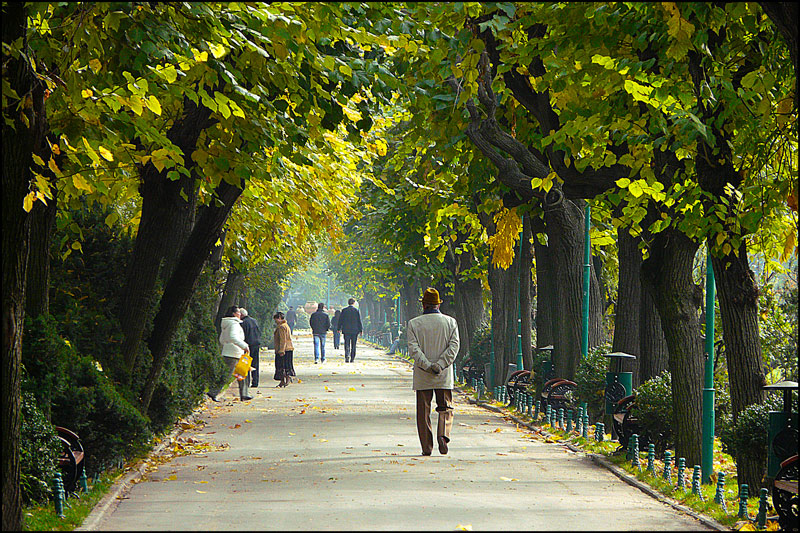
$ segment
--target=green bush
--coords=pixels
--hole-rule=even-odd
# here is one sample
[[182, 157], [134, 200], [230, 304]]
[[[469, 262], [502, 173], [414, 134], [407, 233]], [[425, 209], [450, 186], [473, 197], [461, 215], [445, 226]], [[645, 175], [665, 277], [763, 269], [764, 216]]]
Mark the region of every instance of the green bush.
[[581, 402], [586, 402], [590, 421], [600, 420], [605, 413], [605, 403], [604, 396], [606, 383], [605, 378], [608, 366], [608, 359], [602, 355], [611, 352], [611, 344], [603, 344], [590, 349], [586, 357], [581, 358], [575, 377], [575, 382], [577, 386], [577, 396]]
[[[468, 357], [472, 365], [477, 368], [484, 368], [485, 364], [490, 362], [491, 352], [491, 324], [483, 323], [473, 334], [468, 354]], [[458, 370], [460, 373], [466, 361], [466, 358], [457, 362]], [[485, 381], [489, 381], [485, 376]]]
[[636, 392], [636, 414], [643, 431], [647, 433], [651, 441], [655, 444], [657, 452], [662, 453], [673, 444], [673, 430], [674, 424], [672, 400], [671, 377], [669, 371], [664, 371], [661, 375], [654, 377], [640, 385]]
[[81, 438], [86, 454], [85, 462], [87, 473], [98, 472], [105, 466], [139, 451], [149, 440], [152, 435], [147, 419], [126, 399], [117, 391], [112, 383], [97, 367], [95, 362], [87, 357], [75, 355], [63, 376], [63, 382], [54, 392], [51, 403], [53, 424], [71, 429]]
[[39, 408], [33, 395], [29, 392], [24, 392], [21, 399], [21, 426], [19, 460], [20, 464], [20, 487], [23, 503], [28, 504], [32, 502], [45, 502], [51, 494], [51, 484], [57, 468], [56, 464], [61, 448], [61, 444], [53, 427]]
[[771, 394], [764, 403], [750, 405], [741, 411], [734, 425], [731, 415], [721, 420], [720, 438], [723, 450], [734, 457], [746, 454], [757, 459], [766, 465], [768, 450], [769, 411], [779, 411], [783, 409], [781, 396]]

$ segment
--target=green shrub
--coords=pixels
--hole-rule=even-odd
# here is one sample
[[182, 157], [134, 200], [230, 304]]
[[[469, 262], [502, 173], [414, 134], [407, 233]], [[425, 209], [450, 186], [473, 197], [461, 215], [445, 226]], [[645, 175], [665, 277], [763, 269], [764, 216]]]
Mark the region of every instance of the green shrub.
[[656, 450], [661, 453], [673, 444], [673, 429], [674, 425], [672, 400], [671, 377], [669, 371], [664, 371], [661, 375], [654, 377], [640, 385], [636, 392], [636, 414], [643, 431], [647, 433], [650, 439], [656, 446]]
[[39, 408], [33, 395], [29, 392], [24, 392], [21, 399], [21, 427], [19, 456], [20, 464], [20, 485], [21, 495], [24, 503], [28, 504], [34, 501], [43, 502], [47, 500], [51, 493], [51, 484], [57, 468], [56, 464], [61, 448], [61, 444], [53, 427]]
[[723, 451], [735, 457], [745, 454], [758, 459], [758, 461], [766, 465], [768, 450], [769, 411], [782, 411], [782, 398], [778, 395], [773, 394], [768, 396], [767, 400], [763, 403], [750, 405], [741, 411], [734, 425], [731, 415], [721, 420], [720, 438]]
[[[485, 364], [490, 362], [491, 352], [491, 324], [483, 323], [473, 334], [471, 343], [469, 348], [468, 357], [474, 367], [483, 369]], [[468, 361], [465, 358], [457, 362], [458, 371], [461, 372], [465, 363]], [[488, 384], [488, 378], [484, 377], [485, 380]]]
[[101, 372], [90, 358], [76, 355], [67, 368], [63, 377], [63, 382], [55, 390], [52, 399], [52, 419], [53, 423], [73, 430], [81, 438], [86, 454], [85, 462], [87, 473], [98, 472], [105, 466], [139, 451], [142, 446], [147, 443], [152, 435], [146, 418], [127, 400], [118, 392], [108, 378]]
[[590, 349], [586, 357], [581, 358], [575, 377], [575, 382], [577, 386], [577, 396], [581, 402], [586, 402], [590, 421], [600, 420], [605, 413], [605, 403], [604, 396], [606, 383], [605, 378], [608, 367], [608, 359], [602, 355], [611, 352], [611, 344], [603, 344]]

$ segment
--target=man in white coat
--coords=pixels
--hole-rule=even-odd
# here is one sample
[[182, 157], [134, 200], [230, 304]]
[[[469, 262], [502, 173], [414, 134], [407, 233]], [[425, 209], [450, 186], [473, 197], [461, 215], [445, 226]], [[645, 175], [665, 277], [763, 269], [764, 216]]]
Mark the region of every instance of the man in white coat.
[[423, 456], [431, 455], [433, 447], [432, 427], [430, 417], [432, 399], [435, 393], [438, 414], [437, 429], [437, 441], [440, 454], [447, 454], [453, 420], [452, 390], [454, 385], [453, 370], [452, 366], [459, 351], [459, 337], [456, 319], [441, 313], [438, 308], [442, 302], [436, 289], [427, 288], [421, 299], [423, 307], [423, 314], [410, 320], [408, 324], [408, 349], [415, 362], [413, 372], [413, 388], [416, 392], [416, 411], [417, 427]]

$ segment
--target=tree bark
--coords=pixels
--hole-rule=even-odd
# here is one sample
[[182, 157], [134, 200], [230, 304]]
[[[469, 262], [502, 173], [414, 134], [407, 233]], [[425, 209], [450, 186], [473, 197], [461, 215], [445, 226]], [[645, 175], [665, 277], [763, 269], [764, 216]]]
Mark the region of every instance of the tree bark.
[[661, 319], [655, 306], [650, 290], [646, 285], [642, 283], [641, 290], [640, 315], [640, 345], [639, 378], [638, 385], [661, 374], [668, 369], [668, 349], [661, 323]]
[[421, 314], [422, 309], [419, 300], [422, 294], [421, 282], [416, 278], [412, 279], [405, 278], [403, 285], [399, 288], [402, 300], [401, 305], [401, 311], [402, 327], [405, 330], [409, 320]]
[[627, 228], [620, 227], [617, 232], [619, 274], [618, 279], [618, 295], [615, 307], [614, 328], [612, 347], [612, 352], [622, 352], [637, 356], [635, 361], [623, 360], [622, 371], [633, 372], [633, 384], [635, 388], [639, 383], [639, 368], [642, 356], [640, 341], [641, 293], [641, 283], [640, 272], [642, 260], [641, 253], [638, 248], [639, 239], [631, 235]]
[[[140, 193], [142, 197], [142, 207], [141, 218], [134, 247], [127, 269], [127, 277], [118, 313], [122, 330], [125, 337], [121, 349], [127, 372], [133, 372], [136, 358], [156, 300], [155, 290], [160, 268], [170, 249], [175, 248], [182, 251], [181, 243], [185, 241], [185, 235], [181, 233], [191, 226], [188, 220], [194, 215], [189, 212], [194, 204], [196, 191], [194, 173], [189, 177], [182, 175], [177, 181], [167, 178], [168, 170], [159, 171], [150, 161], [141, 170]], [[184, 103], [184, 116], [175, 122], [166, 137], [181, 150], [188, 166], [192, 165], [191, 155], [196, 147], [197, 141], [202, 131], [214, 123], [210, 118], [211, 111], [203, 105], [199, 107], [186, 97]], [[180, 192], [187, 194], [189, 200], [184, 200]]]
[[[554, 315], [554, 367], [556, 376], [571, 380], [575, 378], [575, 373], [581, 358], [581, 339], [584, 241], [584, 218], [583, 201], [563, 200], [560, 204], [545, 208], [545, 220], [548, 237], [549, 248], [552, 254], [552, 264], [557, 265], [555, 290], [558, 313]], [[589, 343], [590, 348], [600, 343], [602, 336], [602, 306], [597, 279], [590, 265], [592, 275], [590, 284]]]
[[[57, 212], [55, 194], [53, 199], [49, 200], [46, 205], [37, 201], [31, 212], [30, 248], [26, 281], [26, 315], [32, 318], [49, 313], [50, 254], [52, 243], [52, 234]], [[46, 162], [49, 158], [43, 158]]]
[[649, 257], [643, 261], [642, 279], [652, 294], [659, 313], [670, 355], [669, 364], [672, 385], [673, 429], [676, 457], [685, 457], [688, 465], [700, 464], [702, 427], [702, 387], [704, 371], [703, 358], [704, 349], [700, 333], [702, 329], [699, 317], [699, 310], [702, 300], [702, 291], [692, 280], [692, 267], [698, 245], [681, 232], [673, 229], [667, 229], [653, 236]]
[[225, 314], [226, 310], [233, 305], [237, 305], [238, 297], [241, 293], [244, 286], [244, 274], [235, 267], [232, 264], [228, 273], [218, 307], [215, 319], [215, 326], [218, 336], [221, 329], [221, 320]]
[[547, 245], [539, 242], [538, 238], [534, 237], [534, 246], [536, 262], [537, 288], [537, 312], [536, 316], [537, 348], [554, 345], [555, 340], [554, 327], [554, 318], [556, 311], [555, 272], [552, 264], [551, 251]]
[[[24, 328], [26, 279], [30, 246], [31, 215], [23, 210], [23, 201], [28, 192], [31, 179], [32, 154], [46, 134], [48, 128], [44, 106], [44, 88], [40, 83], [27, 58], [7, 53], [4, 48], [3, 57], [3, 77], [24, 103], [18, 108], [19, 101], [9, 97], [9, 106], [3, 109], [2, 234], [2, 297], [3, 301], [2, 350], [2, 385], [4, 397], [2, 404], [2, 529], [6, 531], [21, 530], [20, 455], [21, 348]], [[2, 29], [4, 46], [22, 38], [21, 53], [32, 54], [27, 45], [27, 9], [24, 3], [9, 3], [3, 5]]]
[[223, 181], [215, 188], [214, 197], [207, 206], [203, 207], [190, 237], [183, 251], [173, 274], [166, 285], [148, 342], [148, 346], [153, 357], [153, 363], [142, 396], [142, 412], [146, 413], [162, 369], [177, 326], [188, 308], [200, 275], [204, 266], [221, 234], [224, 224], [228, 217], [233, 206], [243, 191], [242, 186], [235, 186]]
[[521, 331], [522, 353], [524, 368], [527, 370], [533, 370], [532, 337], [532, 299], [531, 295], [532, 279], [533, 250], [531, 243], [531, 226], [530, 215], [524, 215], [523, 220], [522, 241], [521, 245], [520, 280]]

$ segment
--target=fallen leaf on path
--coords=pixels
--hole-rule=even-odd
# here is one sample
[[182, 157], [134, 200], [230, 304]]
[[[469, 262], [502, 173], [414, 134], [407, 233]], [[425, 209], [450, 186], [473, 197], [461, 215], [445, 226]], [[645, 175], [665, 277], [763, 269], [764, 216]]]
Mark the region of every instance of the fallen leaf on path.
[[468, 531], [472, 531], [472, 527], [471, 524], [462, 525], [460, 524], [455, 527], [455, 530]]
[[493, 432], [497, 433], [502, 432], [502, 428], [496, 428]]
[[503, 456], [507, 456], [509, 454], [497, 452], [497, 455]]
[[514, 478], [509, 478], [502, 476], [499, 478], [504, 481], [518, 481], [518, 479]]
[[172, 475], [164, 479], [164, 481], [172, 481], [177, 480], [177, 476], [176, 475]]
[[290, 437], [291, 436], [294, 436], [295, 434], [296, 433], [289, 432]]
[[356, 390], [355, 387], [350, 387], [349, 386], [348, 391], [354, 391]]
[[196, 493], [204, 494], [207, 493], [206, 491], [196, 490]]
[[245, 419], [244, 422], [247, 423], [252, 423], [252, 421], [248, 419]]
[[210, 482], [202, 480], [200, 481], [196, 481], [192, 483], [196, 484], [207, 484]]
[[326, 439], [319, 439], [319, 442], [328, 442], [328, 440]]

